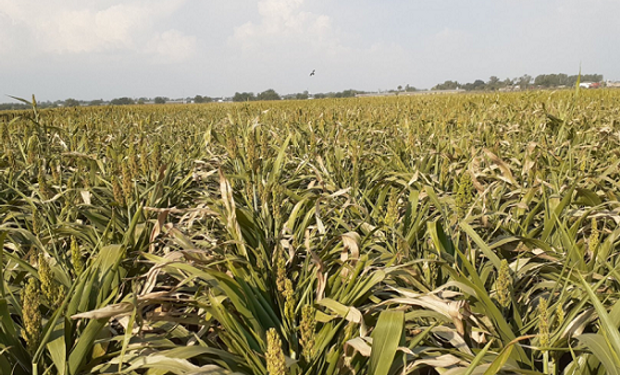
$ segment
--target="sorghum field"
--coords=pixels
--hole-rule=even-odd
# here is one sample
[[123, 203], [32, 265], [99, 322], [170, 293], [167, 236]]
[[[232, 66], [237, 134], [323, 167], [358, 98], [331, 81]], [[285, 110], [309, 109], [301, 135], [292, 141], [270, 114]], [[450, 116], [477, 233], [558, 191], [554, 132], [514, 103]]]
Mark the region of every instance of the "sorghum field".
[[0, 263], [0, 373], [5, 374], [372, 374], [620, 374], [620, 228], [620, 90], [506, 93], [225, 104], [76, 108], [0, 113]]

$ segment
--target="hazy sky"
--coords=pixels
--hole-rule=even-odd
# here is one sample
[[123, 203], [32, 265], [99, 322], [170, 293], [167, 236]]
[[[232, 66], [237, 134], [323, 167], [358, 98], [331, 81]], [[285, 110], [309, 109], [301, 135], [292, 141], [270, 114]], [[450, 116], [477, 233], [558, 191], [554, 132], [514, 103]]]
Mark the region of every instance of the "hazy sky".
[[[126, 0], [0, 0], [0, 94], [28, 97], [35, 93], [39, 100], [116, 98], [121, 96], [140, 97], [184, 97], [197, 95], [231, 96], [237, 91], [259, 92], [272, 88], [281, 93], [340, 91], [351, 88], [363, 90], [391, 89], [408, 84], [423, 89], [448, 79], [469, 82], [494, 75], [513, 78], [525, 74], [558, 73], [577, 74], [580, 62], [584, 73], [599, 73], [610, 79], [620, 79], [620, 0], [258, 0]], [[0, 102], [11, 101], [3, 95]], [[317, 75], [308, 77], [314, 68]]]

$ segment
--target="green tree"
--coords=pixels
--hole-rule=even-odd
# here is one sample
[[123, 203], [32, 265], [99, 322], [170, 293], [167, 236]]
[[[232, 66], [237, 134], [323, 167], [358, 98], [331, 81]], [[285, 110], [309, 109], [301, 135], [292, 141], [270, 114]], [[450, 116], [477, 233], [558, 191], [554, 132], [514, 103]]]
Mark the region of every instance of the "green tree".
[[522, 90], [526, 90], [529, 86], [532, 80], [532, 78], [530, 75], [526, 74], [524, 75], [518, 79], [518, 83], [521, 89]]
[[256, 98], [254, 94], [250, 92], [244, 92], [242, 93], [236, 92], [234, 96], [233, 97], [233, 102], [239, 102], [252, 101], [256, 100]]
[[166, 102], [166, 98], [162, 97], [156, 97], [154, 100], [155, 104], [165, 104]]
[[76, 107], [80, 106], [80, 102], [79, 101], [75, 99], [69, 98], [64, 101], [64, 106], [67, 107]]
[[132, 99], [127, 97], [123, 97], [121, 98], [117, 98], [112, 100], [111, 103], [113, 105], [128, 105], [135, 104], [135, 101]]
[[454, 90], [459, 88], [460, 86], [458, 82], [456, 81], [452, 81], [448, 80], [443, 83], [435, 86], [430, 90]]
[[500, 79], [496, 76], [491, 76], [489, 79], [489, 80], [486, 85], [486, 89], [494, 91], [499, 89], [501, 84]]
[[213, 101], [213, 99], [209, 97], [206, 96], [196, 95], [193, 100], [195, 104], [196, 103], [208, 103]]
[[303, 91], [305, 92], [296, 94], [295, 98], [299, 100], [304, 100], [309, 98], [309, 94], [308, 91]]
[[281, 98], [278, 93], [273, 90], [274, 89], [269, 89], [257, 95], [256, 99], [259, 100], [263, 101], [274, 100], [281, 100]]

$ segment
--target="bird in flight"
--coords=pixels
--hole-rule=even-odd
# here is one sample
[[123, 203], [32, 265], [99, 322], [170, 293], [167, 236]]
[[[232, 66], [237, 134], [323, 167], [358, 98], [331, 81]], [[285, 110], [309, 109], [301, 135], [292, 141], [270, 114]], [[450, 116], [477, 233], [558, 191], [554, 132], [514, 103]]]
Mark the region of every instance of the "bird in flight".
[[313, 70], [310, 74], [309, 76], [314, 76], [315, 74], [315, 70]]

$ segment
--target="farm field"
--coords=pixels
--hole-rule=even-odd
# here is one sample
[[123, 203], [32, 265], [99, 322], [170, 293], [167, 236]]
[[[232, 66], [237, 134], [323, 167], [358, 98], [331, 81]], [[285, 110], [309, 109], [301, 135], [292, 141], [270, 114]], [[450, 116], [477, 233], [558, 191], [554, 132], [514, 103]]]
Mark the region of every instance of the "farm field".
[[620, 90], [569, 91], [264, 102], [233, 104], [124, 106], [7, 112], [0, 120], [0, 374], [7, 374], [352, 374], [620, 374], [620, 258], [618, 252], [620, 212]]

